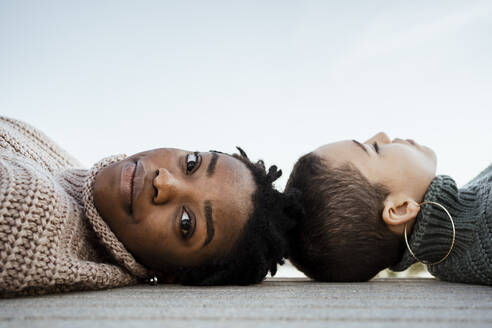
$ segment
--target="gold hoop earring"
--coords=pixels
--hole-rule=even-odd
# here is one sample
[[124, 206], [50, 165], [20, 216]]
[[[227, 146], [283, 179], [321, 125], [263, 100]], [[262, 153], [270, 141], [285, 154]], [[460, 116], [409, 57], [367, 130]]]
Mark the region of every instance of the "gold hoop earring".
[[406, 245], [410, 253], [414, 259], [418, 262], [420, 262], [427, 265], [435, 265], [441, 263], [445, 260], [447, 259], [453, 249], [455, 241], [455, 237], [456, 235], [454, 222], [452, 217], [446, 208], [442, 205], [436, 202], [428, 201], [426, 201], [419, 204], [419, 207], [426, 204], [434, 205], [439, 207], [445, 211], [445, 212], [448, 216], [451, 222], [453, 232], [452, 241], [451, 245], [446, 255], [438, 261], [437, 262], [433, 262], [423, 261], [419, 260], [411, 249], [408, 241], [407, 232], [407, 223], [405, 224], [404, 229], [404, 236]]

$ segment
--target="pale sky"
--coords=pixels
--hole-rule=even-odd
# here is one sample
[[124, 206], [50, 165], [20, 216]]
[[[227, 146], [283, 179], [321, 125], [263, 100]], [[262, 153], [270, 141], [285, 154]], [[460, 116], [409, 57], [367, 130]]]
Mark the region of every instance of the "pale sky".
[[108, 154], [131, 153], [158, 147], [174, 147], [192, 150], [219, 150], [232, 153], [236, 145], [242, 146], [253, 159], [263, 158], [267, 164], [278, 164], [285, 173], [276, 186], [282, 189], [294, 162], [301, 155], [323, 144], [342, 139], [364, 140], [379, 131], [385, 131], [392, 137], [411, 138], [434, 149], [438, 157], [438, 173], [450, 174], [461, 186], [492, 162], [492, 1], [84, 1], [32, 1], [0, 0], [0, 113], [26, 121], [41, 129], [88, 166]]

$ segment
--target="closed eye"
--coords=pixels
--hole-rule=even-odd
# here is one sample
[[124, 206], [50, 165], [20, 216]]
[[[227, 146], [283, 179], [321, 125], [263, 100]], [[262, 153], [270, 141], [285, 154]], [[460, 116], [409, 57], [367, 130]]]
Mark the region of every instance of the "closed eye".
[[377, 142], [374, 142], [372, 145], [375, 151], [375, 152], [379, 154], [379, 144], [378, 146]]

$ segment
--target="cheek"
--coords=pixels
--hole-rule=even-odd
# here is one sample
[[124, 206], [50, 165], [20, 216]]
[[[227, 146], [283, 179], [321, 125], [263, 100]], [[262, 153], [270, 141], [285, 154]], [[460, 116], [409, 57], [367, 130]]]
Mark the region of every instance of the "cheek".
[[171, 217], [168, 211], [162, 210], [163, 211], [158, 210], [148, 215], [146, 219], [145, 224], [142, 228], [143, 232], [143, 237], [148, 238], [149, 243], [154, 243], [157, 245], [161, 245], [166, 243], [173, 238], [173, 221], [169, 218]]
[[140, 257], [159, 256], [163, 253], [163, 249], [166, 244], [168, 244], [172, 236], [172, 233], [170, 225], [165, 223], [161, 216], [155, 214], [147, 216], [145, 220], [137, 224], [132, 224], [126, 225], [124, 234], [126, 239], [122, 241], [131, 252]]
[[420, 151], [412, 151], [406, 159], [405, 163], [409, 170], [413, 171], [417, 177], [420, 177], [432, 175], [435, 171], [435, 163], [432, 158], [425, 153]]
[[395, 152], [384, 168], [385, 174], [388, 180], [390, 180], [395, 189], [402, 190], [409, 188], [419, 190], [428, 184], [435, 174], [435, 166], [431, 158], [430, 158], [423, 153], [412, 149], [404, 149], [401, 151]]

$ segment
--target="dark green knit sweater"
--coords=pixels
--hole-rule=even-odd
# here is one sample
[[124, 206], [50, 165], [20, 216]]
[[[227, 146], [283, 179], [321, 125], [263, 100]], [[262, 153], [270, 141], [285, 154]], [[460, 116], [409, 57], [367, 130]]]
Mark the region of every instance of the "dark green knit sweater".
[[[456, 229], [455, 246], [447, 259], [439, 264], [427, 266], [429, 273], [445, 281], [492, 285], [492, 164], [475, 178], [462, 188], [458, 189], [454, 180], [447, 176], [438, 176], [433, 180], [424, 197], [424, 201], [431, 201], [439, 203], [447, 209], [453, 218]], [[410, 246], [417, 257], [421, 260], [435, 262], [441, 259], [448, 251], [452, 241], [452, 228], [449, 218], [443, 210], [433, 205], [423, 205], [415, 223], [409, 242]], [[416, 261], [406, 249], [400, 262], [389, 269], [396, 271], [403, 271]]]

